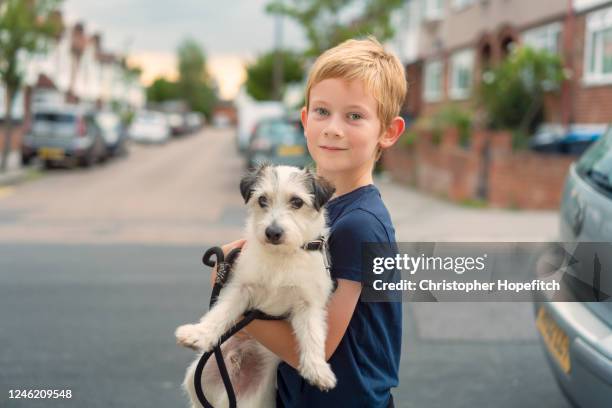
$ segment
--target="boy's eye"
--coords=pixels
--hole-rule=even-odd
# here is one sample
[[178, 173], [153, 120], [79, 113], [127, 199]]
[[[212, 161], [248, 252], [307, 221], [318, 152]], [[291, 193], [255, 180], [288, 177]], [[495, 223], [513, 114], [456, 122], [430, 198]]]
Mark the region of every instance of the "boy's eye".
[[314, 111], [321, 116], [326, 116], [330, 113], [329, 112], [327, 109], [318, 107], [319, 108], [315, 108]]
[[304, 202], [303, 200], [298, 197], [293, 197], [290, 199], [290, 203], [292, 207], [292, 208], [297, 209], [301, 208], [303, 206]]
[[258, 200], [258, 203], [261, 208], [266, 208], [268, 204], [267, 200], [265, 196], [260, 196]]
[[350, 120], [358, 120], [362, 118], [362, 115], [358, 113], [349, 113], [348, 116]]

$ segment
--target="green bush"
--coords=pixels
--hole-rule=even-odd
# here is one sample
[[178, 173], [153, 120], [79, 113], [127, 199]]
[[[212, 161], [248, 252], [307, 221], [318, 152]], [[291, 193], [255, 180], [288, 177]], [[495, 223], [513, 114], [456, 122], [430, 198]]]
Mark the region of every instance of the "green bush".
[[433, 121], [436, 125], [433, 127], [440, 129], [452, 127], [457, 129], [459, 133], [459, 143], [463, 146], [468, 146], [470, 141], [472, 124], [472, 113], [454, 104], [450, 104], [445, 106], [434, 116]]

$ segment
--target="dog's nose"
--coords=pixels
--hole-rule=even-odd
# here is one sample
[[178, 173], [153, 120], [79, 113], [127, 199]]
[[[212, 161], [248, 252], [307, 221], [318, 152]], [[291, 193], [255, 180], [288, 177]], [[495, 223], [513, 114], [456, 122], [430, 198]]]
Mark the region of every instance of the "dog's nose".
[[282, 236], [283, 234], [283, 229], [277, 225], [276, 224], [272, 224], [266, 228], [265, 233], [268, 241], [273, 244], [279, 244]]

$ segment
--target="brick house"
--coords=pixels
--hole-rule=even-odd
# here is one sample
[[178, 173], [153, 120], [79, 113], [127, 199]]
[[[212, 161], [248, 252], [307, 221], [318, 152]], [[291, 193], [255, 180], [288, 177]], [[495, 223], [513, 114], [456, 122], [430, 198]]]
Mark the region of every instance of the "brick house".
[[395, 45], [406, 66], [408, 80], [410, 85], [404, 109], [409, 116], [432, 115], [446, 103], [469, 104], [473, 96], [475, 80], [480, 77], [485, 68], [501, 61], [510, 51], [513, 46], [523, 44], [560, 54], [571, 77], [560, 90], [560, 94], [547, 100], [547, 122], [563, 124], [604, 125], [612, 121], [612, 0], [408, 0], [402, 13], [410, 16], [400, 27]]
[[[13, 107], [13, 118], [16, 123], [15, 135], [12, 142], [12, 148], [17, 149], [31, 112], [39, 106], [67, 103], [85, 103], [99, 107], [106, 106], [112, 102], [141, 109], [145, 103], [145, 90], [137, 78], [127, 76], [124, 58], [104, 50], [100, 33], [88, 33], [84, 24], [80, 22], [72, 23], [66, 22], [59, 11], [53, 16], [60, 21], [63, 29], [57, 36], [49, 41], [47, 52], [28, 56], [22, 56], [25, 69], [24, 86], [17, 94]], [[0, 149], [4, 142], [2, 122], [5, 112], [4, 88], [0, 83]]]

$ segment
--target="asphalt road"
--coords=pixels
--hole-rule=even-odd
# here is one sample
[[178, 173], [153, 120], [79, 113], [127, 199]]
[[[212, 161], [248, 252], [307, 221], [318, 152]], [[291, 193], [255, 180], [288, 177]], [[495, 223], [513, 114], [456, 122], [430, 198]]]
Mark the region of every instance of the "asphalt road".
[[[234, 151], [231, 130], [207, 130], [203, 133], [159, 147], [135, 147], [128, 158], [86, 171], [54, 170], [35, 180], [0, 193], [0, 407], [187, 407], [180, 388], [183, 372], [195, 353], [176, 347], [173, 332], [177, 325], [196, 320], [206, 309], [210, 288], [200, 259], [205, 247], [239, 237], [244, 215], [237, 185], [242, 163]], [[404, 309], [404, 333], [400, 385], [394, 392], [397, 407], [568, 407], [549, 372], [535, 333], [530, 303], [475, 303], [405, 304]], [[9, 400], [10, 389], [71, 389], [71, 400]]]

